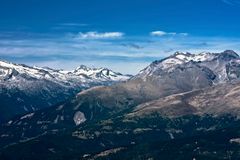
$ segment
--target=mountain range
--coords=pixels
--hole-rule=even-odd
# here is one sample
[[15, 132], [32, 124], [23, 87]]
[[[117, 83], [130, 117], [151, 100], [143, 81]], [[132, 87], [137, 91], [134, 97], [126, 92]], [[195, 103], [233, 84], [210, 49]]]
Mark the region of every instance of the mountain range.
[[93, 86], [104, 85], [109, 85], [116, 82], [121, 81], [127, 80], [131, 75], [123, 75], [119, 73], [113, 71], [106, 68], [90, 68], [86, 66], [82, 65], [72, 71], [57, 70], [49, 68], [44, 68], [25, 66], [27, 65], [16, 64], [4, 61], [0, 61], [0, 99], [1, 103], [0, 112], [0, 122], [12, 118], [17, 115], [26, 113], [34, 111], [57, 104], [66, 100], [70, 98], [82, 90], [89, 88]]
[[[108, 85], [91, 85], [71, 98], [53, 106], [44, 108], [11, 118], [8, 122], [1, 125], [0, 134], [0, 158], [5, 159], [94, 159], [157, 159], [161, 158], [166, 159], [230, 159], [240, 159], [240, 127], [239, 123], [240, 107], [240, 56], [230, 49], [220, 53], [210, 53], [206, 52], [195, 54], [178, 52], [161, 60], [155, 61], [132, 77], [119, 74], [112, 74], [103, 82]], [[57, 71], [49, 69], [43, 69], [55, 78], [51, 82], [63, 85], [72, 86], [77, 84], [74, 78], [82, 74], [78, 74], [78, 69], [71, 72]], [[63, 79], [72, 79], [66, 84], [62, 84]], [[61, 78], [66, 74], [71, 76], [67, 78]], [[94, 79], [99, 76], [94, 75]], [[101, 78], [106, 77], [101, 74]], [[61, 83], [57, 80], [61, 79]]]

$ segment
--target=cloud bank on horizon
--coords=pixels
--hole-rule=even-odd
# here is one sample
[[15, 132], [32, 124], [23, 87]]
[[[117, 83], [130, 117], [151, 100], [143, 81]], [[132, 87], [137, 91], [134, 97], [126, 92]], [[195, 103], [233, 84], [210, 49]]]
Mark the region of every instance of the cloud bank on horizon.
[[240, 0], [197, 0], [193, 2], [192, 0], [185, 0], [180, 2], [176, 0], [141, 0], [137, 2], [124, 0], [120, 1], [104, 0], [100, 2], [94, 0], [84, 1], [64, 0], [60, 1], [54, 0], [50, 2], [37, 0], [33, 1], [29, 0], [23, 1], [21, 5], [15, 0], [0, 2], [0, 59], [10, 60], [19, 63], [25, 63], [30, 65], [47, 66], [57, 68], [72, 69], [82, 64], [99, 67], [107, 67], [120, 72], [134, 74], [146, 66], [152, 61], [163, 58], [178, 51], [197, 53], [205, 51], [214, 52], [219, 52], [230, 49], [240, 52], [240, 32], [238, 32], [240, 25], [238, 18], [240, 14], [238, 5], [240, 4]]

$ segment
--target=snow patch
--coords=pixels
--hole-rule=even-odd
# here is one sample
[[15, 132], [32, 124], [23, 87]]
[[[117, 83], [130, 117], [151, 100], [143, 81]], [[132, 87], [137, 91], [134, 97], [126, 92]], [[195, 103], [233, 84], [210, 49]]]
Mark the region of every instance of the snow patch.
[[240, 144], [240, 138], [232, 138], [234, 139], [230, 139], [230, 143], [235, 143]]
[[22, 121], [22, 119], [31, 118], [34, 114], [35, 113], [30, 113], [26, 115], [25, 115], [20, 118]]
[[79, 111], [77, 111], [74, 115], [73, 119], [75, 123], [77, 126], [86, 121], [86, 119], [84, 113], [83, 113]]
[[59, 119], [59, 115], [58, 114], [54, 121], [54, 124], [57, 124]]

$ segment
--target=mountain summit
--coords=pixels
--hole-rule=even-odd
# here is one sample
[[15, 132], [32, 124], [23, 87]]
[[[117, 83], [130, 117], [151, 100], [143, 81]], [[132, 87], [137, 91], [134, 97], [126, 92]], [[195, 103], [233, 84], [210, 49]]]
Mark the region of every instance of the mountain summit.
[[124, 75], [120, 73], [116, 72], [113, 71], [107, 68], [90, 68], [84, 65], [82, 65], [78, 67], [73, 71], [72, 72], [68, 72], [68, 74], [73, 74], [77, 76], [83, 75], [88, 77], [90, 79], [104, 81], [123, 81], [128, 79], [132, 76], [126, 75]]
[[239, 71], [240, 63], [240, 59], [239, 55], [235, 52], [231, 50], [226, 50], [226, 51], [219, 53], [214, 53], [204, 52], [197, 54], [186, 53], [178, 52], [168, 57], [161, 60], [155, 61], [147, 67], [140, 72], [137, 76], [138, 77], [143, 77], [141, 78], [147, 77], [153, 75], [167, 74], [173, 72], [178, 68], [182, 68], [183, 69], [187, 67], [185, 66], [196, 66], [196, 67], [209, 70], [214, 76], [213, 82], [216, 84], [226, 82], [240, 77]]

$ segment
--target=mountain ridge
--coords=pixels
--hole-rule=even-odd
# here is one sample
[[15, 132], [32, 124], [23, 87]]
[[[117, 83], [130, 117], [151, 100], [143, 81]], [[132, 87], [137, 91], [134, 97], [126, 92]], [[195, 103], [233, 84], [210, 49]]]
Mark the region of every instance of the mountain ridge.
[[116, 82], [120, 81], [124, 81], [131, 77], [130, 75], [124, 75], [105, 68], [93, 68], [85, 67], [85, 70], [79, 68], [72, 71], [55, 70], [50, 68], [32, 67], [25, 65], [21, 64], [17, 64], [5, 61], [0, 61], [0, 99], [2, 103], [0, 109], [1, 112], [0, 121], [11, 118], [15, 115], [29, 112], [43, 108], [51, 106], [64, 101], [73, 96], [78, 92], [85, 89], [89, 88], [93, 86], [104, 85], [109, 85]]

